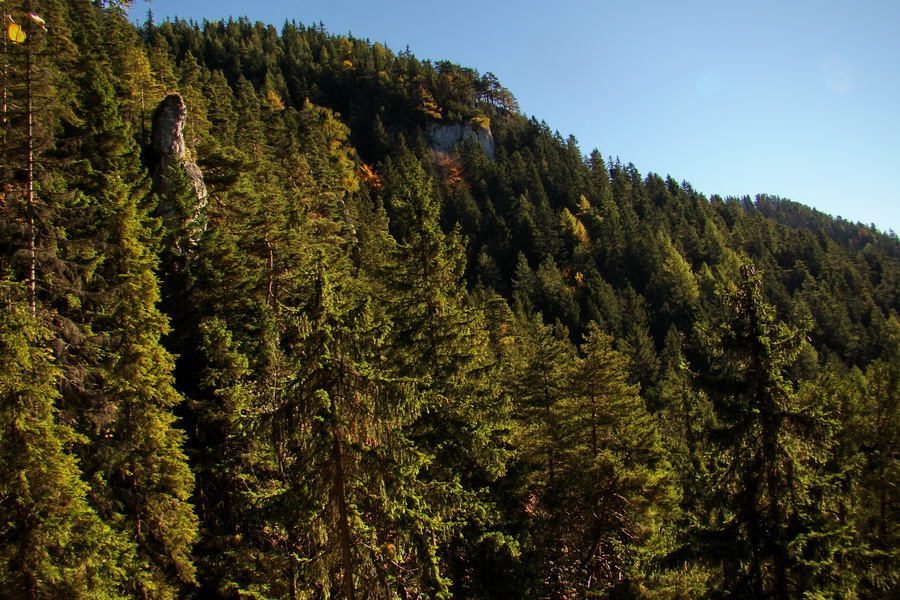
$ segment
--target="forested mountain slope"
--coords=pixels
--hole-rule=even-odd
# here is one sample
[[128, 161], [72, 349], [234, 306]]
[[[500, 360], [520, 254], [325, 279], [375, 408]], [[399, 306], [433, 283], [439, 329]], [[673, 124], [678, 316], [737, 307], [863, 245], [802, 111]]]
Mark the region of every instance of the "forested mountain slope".
[[276, 27], [244, 20], [128, 24], [121, 3], [80, 0], [4, 0], [0, 126], [0, 513], [0, 598], [891, 598], [898, 592], [900, 392], [900, 240], [778, 198], [706, 198], [690, 186], [582, 148], [519, 112], [514, 96], [493, 75], [294, 23]]

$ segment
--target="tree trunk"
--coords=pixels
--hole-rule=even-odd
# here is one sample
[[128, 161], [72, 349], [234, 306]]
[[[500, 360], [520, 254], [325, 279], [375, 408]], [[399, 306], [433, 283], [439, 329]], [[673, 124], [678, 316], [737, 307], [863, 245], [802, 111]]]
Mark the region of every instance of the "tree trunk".
[[36, 312], [36, 239], [34, 209], [34, 142], [33, 119], [32, 84], [32, 34], [26, 38], [26, 117], [27, 121], [26, 142], [27, 159], [26, 170], [26, 218], [28, 229], [28, 253], [29, 258], [28, 273], [28, 304], [33, 317]]
[[348, 510], [346, 498], [346, 485], [340, 437], [339, 432], [336, 433], [332, 448], [332, 458], [334, 465], [334, 492], [338, 507], [338, 525], [342, 555], [343, 587], [346, 600], [355, 600], [353, 577], [352, 540], [350, 532]]

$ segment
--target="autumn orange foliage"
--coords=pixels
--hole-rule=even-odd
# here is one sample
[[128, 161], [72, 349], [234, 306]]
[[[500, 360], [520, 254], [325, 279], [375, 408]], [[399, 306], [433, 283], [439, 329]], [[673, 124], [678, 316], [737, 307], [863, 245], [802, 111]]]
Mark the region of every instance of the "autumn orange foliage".
[[382, 186], [381, 180], [377, 173], [368, 165], [362, 163], [357, 170], [357, 175], [360, 181], [368, 183], [371, 186], [377, 188]]

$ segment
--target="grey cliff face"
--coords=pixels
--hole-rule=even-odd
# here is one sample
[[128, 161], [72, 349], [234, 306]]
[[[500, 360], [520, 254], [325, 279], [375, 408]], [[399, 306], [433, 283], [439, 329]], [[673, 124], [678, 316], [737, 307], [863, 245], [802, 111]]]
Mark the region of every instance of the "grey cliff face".
[[173, 156], [183, 160], [186, 152], [183, 129], [187, 114], [187, 108], [182, 96], [173, 93], [164, 99], [157, 110], [154, 120], [151, 138], [154, 153], [158, 156]]
[[[187, 117], [187, 105], [179, 94], [171, 94], [162, 101], [154, 114], [151, 135], [151, 155], [149, 167], [152, 175], [154, 191], [160, 195], [160, 202], [155, 213], [162, 218], [169, 229], [182, 232], [182, 237], [186, 238], [179, 246], [195, 244], [205, 227], [205, 211], [207, 204], [208, 192], [201, 169], [195, 162], [187, 159], [188, 154], [184, 134], [184, 127]], [[178, 199], [177, 186], [172, 184], [180, 179], [186, 180], [190, 188], [190, 198]]]
[[156, 189], [164, 195], [168, 194], [171, 190], [165, 176], [170, 174], [172, 168], [181, 168], [190, 181], [192, 190], [199, 203], [205, 204], [208, 193], [200, 168], [192, 161], [186, 160], [187, 152], [183, 131], [187, 115], [187, 107], [182, 97], [177, 94], [171, 94], [163, 100], [154, 115], [151, 137], [152, 152], [154, 160], [151, 169]]
[[495, 160], [495, 149], [494, 140], [490, 128], [484, 127], [471, 123], [453, 122], [455, 123], [430, 123], [427, 132], [433, 150], [446, 153], [459, 144], [468, 139], [473, 138], [483, 147], [487, 155], [491, 160]]

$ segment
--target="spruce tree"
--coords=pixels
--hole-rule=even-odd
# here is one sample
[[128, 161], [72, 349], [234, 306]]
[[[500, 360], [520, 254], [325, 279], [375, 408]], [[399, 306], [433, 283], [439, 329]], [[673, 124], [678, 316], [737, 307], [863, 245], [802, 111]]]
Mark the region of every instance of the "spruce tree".
[[46, 2], [44, 16], [41, 35], [56, 52], [35, 55], [43, 62], [41, 96], [46, 112], [29, 116], [27, 139], [37, 139], [35, 126], [39, 124], [43, 143], [29, 148], [29, 161], [40, 165], [26, 190], [30, 236], [30, 265], [24, 280], [30, 281], [32, 312], [43, 320], [52, 334], [50, 346], [60, 370], [58, 412], [78, 433], [76, 448], [92, 507], [109, 528], [110, 542], [126, 549], [114, 562], [125, 580], [120, 589], [124, 595], [158, 598], [172, 597], [183, 583], [193, 581], [189, 550], [195, 532], [192, 510], [187, 501], [193, 480], [180, 447], [181, 435], [173, 426], [172, 408], [181, 400], [171, 386], [172, 359], [159, 343], [167, 322], [156, 307], [158, 286], [153, 270], [157, 261], [150, 248], [155, 242], [140, 198], [143, 192], [138, 153], [128, 125], [121, 119], [101, 34], [107, 17], [125, 19], [88, 1], [68, 3]]
[[544, 594], [562, 598], [569, 588], [566, 541], [559, 533], [559, 524], [566, 508], [560, 501], [565, 489], [565, 417], [560, 408], [573, 394], [572, 383], [577, 363], [575, 349], [569, 341], [567, 329], [558, 322], [553, 325], [544, 324], [540, 315], [520, 312], [517, 316], [513, 361], [506, 375], [513, 404], [515, 456], [511, 469], [523, 471], [523, 485], [519, 492], [522, 511], [518, 517], [526, 523], [533, 541], [530, 548], [531, 554], [526, 560], [531, 563]]
[[173, 387], [173, 357], [162, 347], [161, 338], [167, 331], [168, 321], [158, 308], [159, 284], [154, 272], [158, 262], [153, 250], [157, 242], [148, 213], [150, 207], [141, 202], [146, 186], [131, 128], [120, 117], [109, 66], [99, 60], [105, 50], [100, 44], [104, 13], [87, 1], [72, 5], [73, 39], [81, 51], [72, 76], [76, 91], [72, 98], [71, 112], [63, 122], [66, 134], [76, 141], [67, 157], [72, 165], [65, 179], [58, 178], [56, 225], [62, 233], [56, 254], [77, 277], [58, 277], [47, 291], [47, 300], [57, 307], [68, 328], [59, 334], [66, 343], [60, 362], [67, 371], [62, 402], [64, 412], [77, 418], [78, 428], [91, 442], [82, 447], [83, 467], [91, 483], [91, 498], [103, 518], [123, 537], [136, 545], [135, 561], [127, 565], [127, 593], [146, 598], [173, 598], [185, 584], [194, 582], [190, 549], [196, 535], [196, 521], [189, 499], [194, 481], [182, 449], [183, 435], [175, 426], [174, 408], [183, 400]]
[[[439, 448], [448, 455], [441, 462], [474, 473], [481, 471], [479, 478], [490, 478], [499, 457], [490, 440], [493, 428], [502, 427], [502, 405], [498, 404], [498, 387], [491, 384], [489, 375], [494, 358], [487, 344], [487, 333], [482, 313], [468, 301], [462, 278], [465, 265], [463, 240], [456, 230], [444, 234], [440, 226], [439, 206], [433, 195], [432, 184], [417, 158], [409, 150], [401, 150], [397, 159], [389, 164], [385, 174], [385, 193], [391, 216], [390, 226], [393, 235], [383, 239], [386, 260], [373, 268], [374, 290], [385, 303], [393, 322], [392, 342], [397, 351], [393, 355], [398, 372], [413, 374], [425, 382], [425, 392], [429, 402], [428, 414], [417, 423], [415, 436], [433, 451]], [[440, 477], [454, 477], [452, 470]]]
[[595, 594], [637, 594], [639, 589], [652, 589], [663, 584], [654, 564], [667, 549], [667, 529], [673, 521], [679, 497], [656, 423], [646, 410], [637, 385], [628, 381], [627, 359], [612, 348], [612, 338], [592, 324], [581, 350], [583, 354], [573, 375], [573, 391], [557, 407], [557, 426], [561, 433], [559, 478], [556, 495], [555, 535], [567, 550], [558, 560], [570, 592], [580, 597]]
[[260, 431], [269, 437], [277, 486], [259, 496], [259, 505], [283, 533], [284, 576], [282, 585], [269, 588], [276, 594], [280, 586], [287, 597], [294, 599], [311, 592], [350, 598], [367, 596], [390, 597], [393, 590], [442, 598], [448, 589], [436, 556], [436, 542], [444, 537], [446, 527], [428, 504], [424, 488], [417, 478], [427, 459], [402, 433], [421, 412], [421, 400], [413, 379], [391, 375], [384, 362], [384, 334], [391, 326], [381, 320], [366, 301], [360, 301], [349, 280], [332, 283], [321, 257], [311, 278], [307, 297], [285, 339], [292, 374], [260, 414]]
[[762, 278], [748, 260], [741, 266], [741, 283], [726, 297], [729, 318], [714, 348], [714, 383], [708, 386], [717, 420], [709, 436], [719, 454], [714, 487], [707, 498], [715, 516], [712, 526], [700, 529], [707, 544], [705, 559], [718, 562], [721, 589], [733, 598], [766, 597], [785, 599], [821, 590], [808, 586], [798, 573], [802, 570], [802, 555], [796, 554], [804, 538], [816, 533], [802, 517], [810, 485], [807, 474], [813, 458], [811, 443], [822, 425], [815, 409], [798, 404], [796, 386], [787, 373], [803, 347], [804, 332], [776, 322], [772, 308], [762, 299]]
[[72, 447], [85, 441], [60, 416], [56, 405], [60, 397], [57, 387], [61, 372], [46, 348], [51, 333], [32, 313], [21, 287], [4, 278], [0, 284], [0, 391], [0, 509], [4, 516], [0, 526], [0, 599], [119, 599], [128, 577], [123, 567], [134, 548], [102, 521], [89, 503], [87, 486]]
[[383, 260], [367, 267], [375, 295], [382, 301], [393, 324], [390, 339], [392, 370], [416, 378], [424, 403], [422, 413], [405, 432], [430, 459], [420, 476], [427, 489], [432, 510], [458, 523], [464, 523], [472, 540], [455, 539], [456, 549], [443, 552], [459, 558], [459, 545], [475, 544], [491, 530], [492, 510], [488, 487], [503, 471], [504, 455], [500, 443], [506, 424], [506, 407], [496, 378], [497, 372], [482, 311], [467, 297], [462, 278], [465, 265], [463, 240], [457, 230], [446, 233], [440, 228], [440, 208], [429, 176], [414, 153], [402, 146], [384, 170], [384, 196], [389, 209], [391, 235], [372, 236], [372, 242], [378, 242], [386, 255]]
[[900, 535], [900, 498], [895, 483], [900, 475], [900, 462], [897, 448], [900, 437], [900, 365], [895, 361], [876, 361], [869, 366], [865, 374], [865, 390], [862, 409], [859, 414], [861, 457], [864, 462], [857, 492], [858, 503], [854, 520], [863, 545], [862, 558], [863, 575], [860, 587], [860, 597], [889, 597], [900, 590], [900, 553], [897, 548]]

